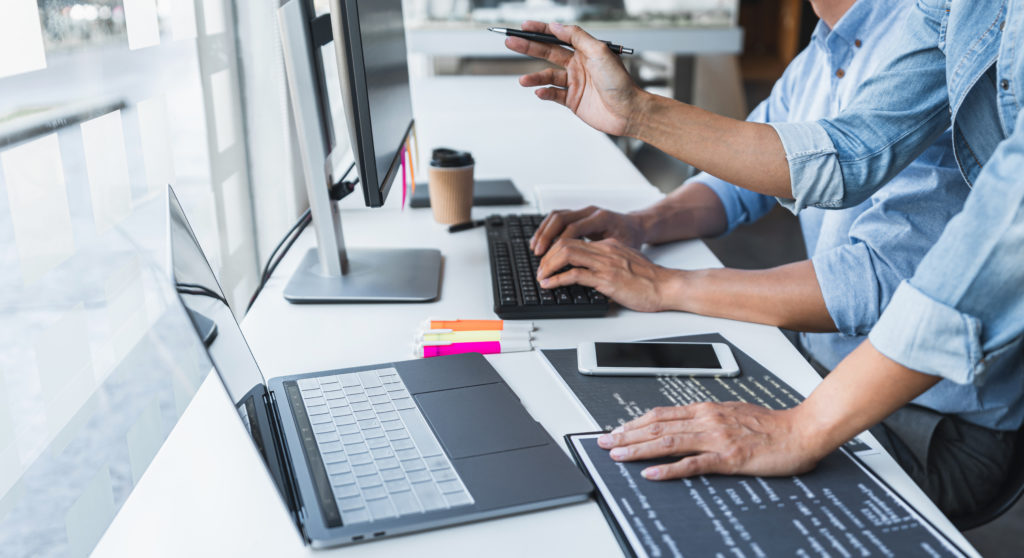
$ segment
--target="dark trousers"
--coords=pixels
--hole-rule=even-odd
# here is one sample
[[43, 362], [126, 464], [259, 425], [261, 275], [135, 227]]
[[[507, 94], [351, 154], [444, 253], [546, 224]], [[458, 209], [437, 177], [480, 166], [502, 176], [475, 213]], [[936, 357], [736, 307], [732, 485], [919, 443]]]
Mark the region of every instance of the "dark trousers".
[[[999, 431], [982, 427], [961, 419], [954, 415], [947, 415], [913, 404], [907, 404], [869, 430], [897, 462], [947, 516], [969, 515], [999, 496], [998, 492], [1010, 473], [1009, 469], [1014, 452], [1015, 432]], [[802, 349], [797, 337], [786, 334], [823, 378], [830, 372]]]

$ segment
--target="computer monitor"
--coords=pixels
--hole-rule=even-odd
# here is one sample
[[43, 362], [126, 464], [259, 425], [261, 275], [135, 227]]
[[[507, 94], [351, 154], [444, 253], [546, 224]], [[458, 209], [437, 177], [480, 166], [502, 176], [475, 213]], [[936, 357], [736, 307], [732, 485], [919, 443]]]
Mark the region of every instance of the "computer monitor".
[[[401, 169], [401, 152], [413, 122], [401, 0], [332, 0], [330, 16], [313, 17], [310, 0], [289, 0], [279, 9], [279, 22], [297, 135], [318, 246], [307, 254], [285, 289], [285, 298], [296, 303], [391, 301], [431, 301], [440, 293], [441, 253], [435, 249], [346, 249], [339, 211], [329, 192], [340, 177], [335, 169], [348, 167], [338, 161], [354, 161], [367, 207], [381, 207]], [[330, 129], [329, 87], [340, 87], [346, 133]], [[340, 83], [329, 83], [325, 76], [321, 50], [334, 41]]]

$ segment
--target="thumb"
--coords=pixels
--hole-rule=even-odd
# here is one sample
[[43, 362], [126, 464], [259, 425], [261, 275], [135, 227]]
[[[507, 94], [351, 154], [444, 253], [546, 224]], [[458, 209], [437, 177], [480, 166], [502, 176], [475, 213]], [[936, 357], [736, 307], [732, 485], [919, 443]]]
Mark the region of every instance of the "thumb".
[[575, 50], [580, 51], [589, 56], [596, 56], [605, 52], [610, 53], [611, 51], [607, 48], [606, 44], [596, 39], [581, 28], [575, 25], [564, 25], [554, 22], [549, 25], [550, 32], [561, 40], [570, 43]]

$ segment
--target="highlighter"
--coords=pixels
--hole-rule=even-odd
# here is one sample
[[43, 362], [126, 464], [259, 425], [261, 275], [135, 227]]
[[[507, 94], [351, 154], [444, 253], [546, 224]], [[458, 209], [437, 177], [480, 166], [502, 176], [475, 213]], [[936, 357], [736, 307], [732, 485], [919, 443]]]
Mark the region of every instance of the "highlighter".
[[418, 335], [417, 341], [425, 345], [436, 345], [467, 342], [512, 341], [530, 341], [532, 334], [526, 331], [502, 331], [498, 330], [468, 331], [429, 330]]
[[507, 331], [524, 331], [528, 332], [534, 329], [533, 322], [514, 322], [499, 320], [428, 320], [425, 325], [426, 328], [432, 330], [441, 330], [446, 329], [454, 331], [492, 331], [496, 330]]
[[492, 342], [477, 342], [455, 343], [447, 345], [416, 345], [413, 349], [414, 355], [426, 358], [467, 353], [494, 354], [529, 351], [533, 348], [529, 341], [504, 343], [490, 341]]

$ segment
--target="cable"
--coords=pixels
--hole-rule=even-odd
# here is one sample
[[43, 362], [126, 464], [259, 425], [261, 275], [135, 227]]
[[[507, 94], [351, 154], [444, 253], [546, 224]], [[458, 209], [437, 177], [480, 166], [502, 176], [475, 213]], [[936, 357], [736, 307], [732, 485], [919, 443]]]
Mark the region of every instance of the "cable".
[[[272, 251], [262, 270], [259, 283], [246, 308], [246, 313], [250, 309], [277, 267], [288, 251], [312, 220], [310, 208], [305, 211]], [[339, 184], [345, 184], [344, 180], [355, 167], [355, 161], [346, 169]], [[358, 183], [359, 178], [350, 184], [353, 186]]]
[[224, 297], [212, 289], [198, 284], [176, 282], [177, 291], [182, 294], [186, 294], [210, 297], [219, 301], [228, 306], [228, 304]]

